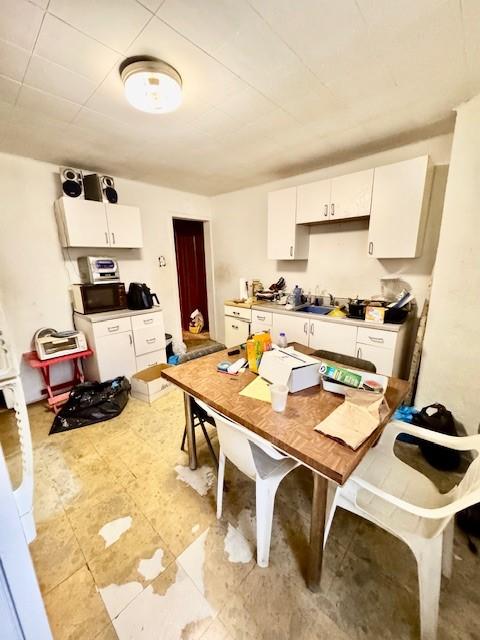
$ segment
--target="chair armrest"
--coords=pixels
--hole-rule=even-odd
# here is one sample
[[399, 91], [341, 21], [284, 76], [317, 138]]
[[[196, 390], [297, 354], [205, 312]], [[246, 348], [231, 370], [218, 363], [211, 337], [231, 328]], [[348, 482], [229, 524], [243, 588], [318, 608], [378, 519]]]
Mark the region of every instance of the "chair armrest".
[[395, 420], [387, 424], [382, 435], [381, 442], [384, 440], [391, 440], [393, 444], [400, 433], [406, 433], [418, 438], [424, 440], [452, 449], [463, 451], [474, 450], [480, 453], [480, 435], [464, 436], [451, 436], [440, 433], [401, 421]]
[[391, 494], [363, 479], [352, 475], [350, 481], [359, 487], [366, 490], [389, 503], [405, 511], [417, 516], [430, 519], [440, 519], [453, 516], [456, 512], [473, 504], [480, 499], [480, 496], [475, 497], [467, 496], [458, 500], [454, 500], [449, 504], [441, 507], [431, 508], [421, 507], [408, 502]]

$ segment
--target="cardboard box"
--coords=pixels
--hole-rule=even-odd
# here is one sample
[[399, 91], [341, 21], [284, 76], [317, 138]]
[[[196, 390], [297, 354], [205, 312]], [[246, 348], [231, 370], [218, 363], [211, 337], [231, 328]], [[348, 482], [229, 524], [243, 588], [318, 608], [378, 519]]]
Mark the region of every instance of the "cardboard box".
[[266, 381], [276, 384], [286, 384], [292, 393], [320, 384], [320, 368], [321, 362], [319, 359], [308, 356], [291, 348], [281, 349], [275, 347], [270, 351], [265, 352], [262, 357], [259, 368], [259, 373]]
[[150, 404], [163, 395], [173, 390], [175, 386], [161, 376], [161, 372], [171, 366], [167, 364], [159, 364], [135, 373], [131, 379], [131, 395], [136, 398]]

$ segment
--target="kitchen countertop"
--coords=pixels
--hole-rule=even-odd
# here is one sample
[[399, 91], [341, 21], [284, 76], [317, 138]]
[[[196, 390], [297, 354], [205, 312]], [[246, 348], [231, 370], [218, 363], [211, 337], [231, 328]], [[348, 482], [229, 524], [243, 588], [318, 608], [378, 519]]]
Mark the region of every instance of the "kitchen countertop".
[[135, 315], [139, 315], [151, 313], [158, 312], [162, 311], [162, 307], [155, 305], [152, 308], [139, 310], [125, 309], [114, 311], [97, 313], [93, 314], [81, 314], [75, 311], [75, 315], [76, 315], [89, 321], [93, 323], [104, 321], [111, 320], [119, 318], [128, 317]]
[[233, 299], [223, 301], [225, 306], [230, 306], [250, 309], [254, 307], [255, 306], [262, 306], [267, 303], [259, 301], [252, 300], [254, 301], [237, 302]]
[[264, 302], [262, 303], [254, 303], [251, 308], [262, 311], [268, 310], [275, 313], [311, 319], [315, 319], [327, 322], [359, 327], [363, 327], [394, 332], [399, 332], [406, 323], [402, 324], [383, 323], [383, 324], [369, 322], [345, 317], [346, 318], [331, 317], [324, 315], [306, 312], [290, 310], [286, 310], [284, 306], [268, 302]]

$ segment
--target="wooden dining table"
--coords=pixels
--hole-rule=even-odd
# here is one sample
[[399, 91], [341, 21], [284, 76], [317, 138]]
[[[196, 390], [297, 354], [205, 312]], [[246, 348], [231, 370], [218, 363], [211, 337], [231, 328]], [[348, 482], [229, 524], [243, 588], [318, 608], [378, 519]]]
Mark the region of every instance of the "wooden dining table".
[[[185, 394], [186, 425], [190, 468], [195, 469], [197, 465], [191, 406], [191, 398], [198, 398], [222, 414], [264, 438], [280, 450], [312, 470], [314, 480], [310, 527], [309, 556], [306, 580], [310, 590], [316, 591], [320, 588], [323, 554], [323, 541], [327, 502], [328, 481], [341, 485], [345, 482], [380, 436], [381, 432], [405, 397], [408, 390], [407, 381], [391, 377], [386, 390], [381, 422], [378, 427], [356, 451], [347, 446], [314, 430], [316, 426], [345, 401], [343, 396], [326, 391], [319, 385], [289, 395], [286, 409], [281, 413], [273, 411], [269, 403], [239, 394], [257, 375], [249, 371], [233, 376], [217, 371], [217, 364], [223, 361], [234, 362], [240, 355], [228, 356], [227, 349], [163, 370], [162, 374], [166, 379], [183, 390]], [[293, 342], [294, 349], [310, 355], [313, 350]]]

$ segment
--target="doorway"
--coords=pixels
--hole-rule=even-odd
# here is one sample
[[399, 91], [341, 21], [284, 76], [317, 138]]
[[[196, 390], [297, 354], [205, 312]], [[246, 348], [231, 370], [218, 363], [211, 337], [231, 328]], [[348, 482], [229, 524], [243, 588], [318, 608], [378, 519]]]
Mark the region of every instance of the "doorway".
[[205, 257], [204, 222], [182, 219], [173, 219], [174, 235], [179, 295], [182, 330], [188, 332], [191, 313], [197, 309], [202, 313], [204, 320], [204, 326], [201, 337], [208, 338], [209, 334], [208, 302]]

